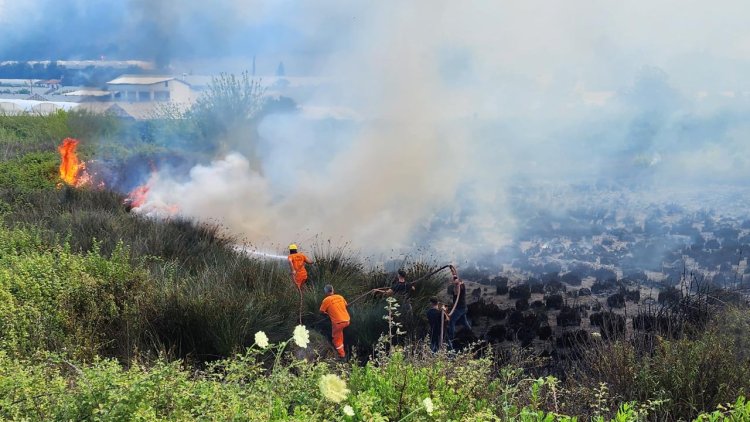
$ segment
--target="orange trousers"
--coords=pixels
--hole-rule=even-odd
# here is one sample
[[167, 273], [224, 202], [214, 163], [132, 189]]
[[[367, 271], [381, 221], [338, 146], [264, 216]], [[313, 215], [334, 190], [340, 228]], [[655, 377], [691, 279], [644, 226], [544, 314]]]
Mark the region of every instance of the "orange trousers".
[[305, 275], [304, 278], [297, 279], [296, 277], [294, 280], [294, 282], [298, 288], [299, 289], [301, 289], [303, 285], [307, 282], [307, 275]]
[[340, 357], [345, 357], [344, 340], [344, 335], [343, 330], [350, 325], [350, 321], [345, 321], [336, 323], [332, 322], [332, 338], [333, 344], [337, 352]]

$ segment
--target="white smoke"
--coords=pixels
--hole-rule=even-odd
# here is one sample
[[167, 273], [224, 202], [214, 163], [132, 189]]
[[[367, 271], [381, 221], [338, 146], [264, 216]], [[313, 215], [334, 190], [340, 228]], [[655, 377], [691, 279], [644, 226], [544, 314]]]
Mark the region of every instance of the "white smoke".
[[[186, 216], [219, 220], [256, 242], [289, 242], [317, 234], [344, 239], [369, 250], [384, 251], [414, 246], [415, 232], [434, 230], [429, 242], [447, 256], [465, 255], [476, 248], [498, 247], [512, 239], [515, 217], [509, 208], [508, 189], [518, 183], [595, 181], [604, 172], [628, 171], [641, 156], [648, 157], [650, 177], [671, 183], [690, 173], [697, 179], [710, 175], [747, 177], [747, 148], [740, 140], [745, 130], [712, 143], [700, 138], [691, 144], [680, 137], [677, 129], [696, 108], [695, 93], [707, 89], [715, 96], [729, 85], [738, 91], [747, 85], [740, 75], [749, 68], [746, 54], [750, 45], [750, 32], [744, 22], [748, 6], [742, 1], [725, 1], [722, 6], [696, 1], [602, 3], [584, 0], [552, 3], [543, 1], [478, 3], [428, 1], [371, 5], [324, 2], [292, 12], [285, 6], [263, 8], [266, 17], [294, 23], [302, 34], [319, 30], [337, 36], [318, 48], [309, 70], [333, 82], [302, 106], [344, 106], [365, 119], [344, 139], [332, 140], [305, 131], [311, 127], [296, 117], [271, 118], [262, 124], [263, 174], [254, 172], [242, 156], [233, 153], [192, 171], [188, 182], [178, 183], [165, 176], [152, 190], [154, 201], [175, 202]], [[684, 65], [700, 62], [703, 75]]]
[[[745, 22], [750, 6], [746, 1], [641, 1], [610, 3], [592, 1], [454, 2], [428, 0], [411, 2], [370, 2], [260, 3], [264, 23], [279, 23], [303, 35], [295, 41], [283, 37], [290, 56], [306, 66], [287, 66], [291, 74], [326, 76], [331, 83], [305, 100], [303, 107], [345, 107], [363, 119], [343, 134], [335, 127], [317, 133], [302, 116], [269, 117], [261, 126], [261, 173], [237, 153], [217, 157], [213, 163], [196, 167], [185, 182], [164, 173], [152, 187], [152, 200], [176, 204], [185, 216], [217, 220], [256, 242], [286, 243], [319, 234], [352, 242], [359, 247], [382, 251], [410, 247], [428, 231], [427, 241], [446, 255], [466, 254], [477, 248], [498, 247], [512, 239], [515, 221], [524, 217], [513, 212], [508, 191], [522, 185], [593, 183], [604, 176], [626, 184], [635, 173], [657, 185], [694, 184], [711, 176], [713, 182], [746, 184], [750, 175], [748, 129], [737, 116], [750, 109], [750, 29]], [[246, 15], [252, 11], [239, 1], [232, 4]], [[313, 46], [306, 34], [320, 42]], [[636, 165], [646, 157], [647, 166]]]

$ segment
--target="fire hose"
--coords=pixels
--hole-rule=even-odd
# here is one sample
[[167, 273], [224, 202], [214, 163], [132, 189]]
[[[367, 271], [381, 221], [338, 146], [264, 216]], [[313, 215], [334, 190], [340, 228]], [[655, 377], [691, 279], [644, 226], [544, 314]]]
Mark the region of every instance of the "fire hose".
[[438, 350], [442, 350], [444, 339], [445, 323], [445, 319], [450, 317], [445, 313], [445, 311], [441, 309], [441, 321], [440, 340]]
[[[406, 284], [410, 286], [422, 281], [432, 276], [445, 269], [450, 268], [452, 275], [456, 278], [459, 276], [456, 269], [451, 263], [438, 268], [435, 270]], [[385, 286], [387, 287], [375, 288], [367, 291], [356, 297], [347, 304], [347, 307], [351, 306], [371, 294], [384, 291], [390, 288], [390, 286]], [[441, 316], [441, 331], [440, 346], [442, 349], [445, 317], [446, 314], [443, 311], [443, 316]], [[451, 312], [446, 315], [449, 317], [453, 314], [461, 294], [460, 288], [457, 295]], [[325, 320], [328, 317], [323, 317], [315, 321], [311, 325], [315, 325]], [[300, 314], [300, 322], [301, 320], [301, 312]]]
[[[442, 350], [443, 345], [444, 341], [444, 333], [445, 329], [444, 325], [446, 316], [449, 320], [455, 310], [461, 295], [461, 290], [459, 287], [454, 303], [453, 307], [450, 313], [446, 314], [445, 311], [441, 311], [441, 326], [440, 337], [439, 350]], [[454, 266], [450, 265], [451, 272], [454, 280], [459, 279], [457, 271]]]
[[302, 325], [303, 302], [303, 295], [301, 286], [297, 286], [299, 293], [299, 324]]

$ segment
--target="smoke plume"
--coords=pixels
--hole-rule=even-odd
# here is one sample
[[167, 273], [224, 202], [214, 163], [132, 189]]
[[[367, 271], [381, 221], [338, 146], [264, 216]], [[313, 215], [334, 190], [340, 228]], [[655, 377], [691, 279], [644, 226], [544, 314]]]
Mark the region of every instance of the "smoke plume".
[[[615, 186], [642, 198], [675, 197], [674, 192], [710, 193], [718, 187], [747, 187], [750, 170], [750, 133], [746, 117], [750, 108], [750, 30], [745, 21], [750, 5], [744, 0], [599, 2], [584, 0], [561, 2], [530, 1], [466, 2], [429, 1], [399, 2], [247, 2], [224, 0], [210, 6], [195, 1], [9, 2], [0, 3], [0, 21], [7, 23], [0, 35], [0, 56], [10, 58], [47, 57], [59, 51], [79, 57], [104, 54], [151, 59], [185, 68], [215, 69], [220, 65], [249, 69], [249, 58], [257, 55], [268, 73], [283, 59], [289, 75], [323, 77], [327, 82], [299, 100], [302, 110], [345, 110], [346, 118], [311, 119], [309, 113], [270, 115], [259, 125], [258, 155], [262, 166], [256, 169], [242, 153], [221, 151], [212, 161], [194, 167], [186, 179], [162, 170], [151, 182], [152, 204], [176, 204], [184, 215], [219, 221], [256, 243], [304, 242], [319, 233], [377, 253], [425, 246], [452, 258], [495, 249], [512, 240], [526, 214], [513, 205], [518, 199], [560, 212], [591, 196], [577, 196], [570, 186]], [[543, 195], [544, 190], [568, 192], [564, 198]]]

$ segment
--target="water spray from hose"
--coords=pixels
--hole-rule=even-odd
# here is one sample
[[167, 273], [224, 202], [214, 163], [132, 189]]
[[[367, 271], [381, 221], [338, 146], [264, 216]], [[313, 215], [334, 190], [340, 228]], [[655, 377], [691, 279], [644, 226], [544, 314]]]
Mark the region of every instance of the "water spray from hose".
[[244, 245], [235, 245], [234, 247], [235, 251], [250, 257], [254, 257], [266, 259], [281, 260], [286, 260], [288, 256], [270, 253], [256, 250]]

